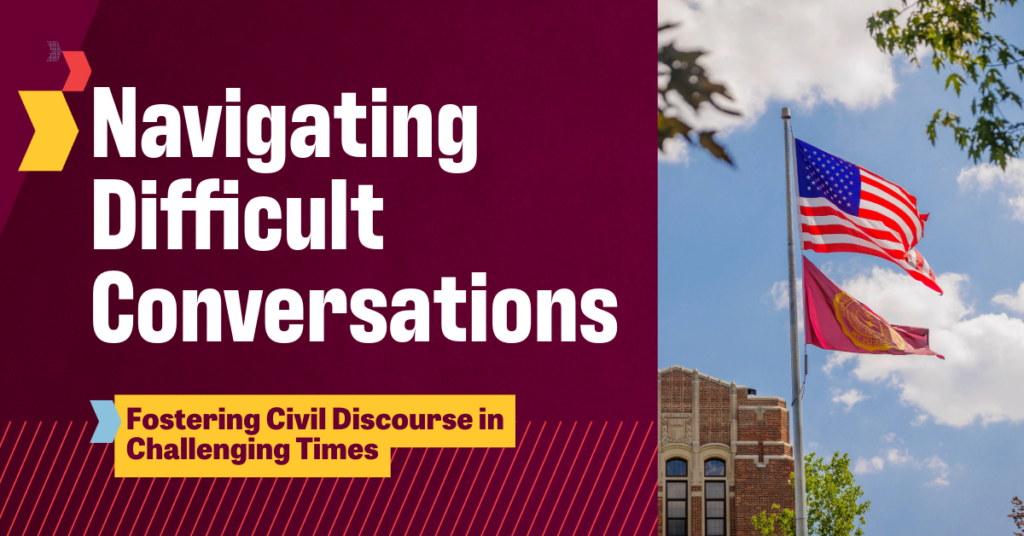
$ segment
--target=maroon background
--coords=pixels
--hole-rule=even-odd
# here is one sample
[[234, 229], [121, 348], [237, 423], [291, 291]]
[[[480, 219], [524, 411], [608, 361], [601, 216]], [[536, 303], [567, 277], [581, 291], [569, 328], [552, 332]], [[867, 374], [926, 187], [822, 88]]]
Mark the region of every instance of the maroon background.
[[[649, 420], [655, 412], [656, 314], [656, 177], [650, 101], [654, 92], [654, 3], [532, 2], [492, 5], [458, 0], [431, 6], [409, 2], [332, 3], [296, 8], [254, 1], [228, 5], [103, 2], [98, 8], [82, 45], [94, 72], [86, 92], [65, 94], [81, 131], [62, 173], [28, 173], [0, 239], [0, 340], [4, 341], [5, 369], [0, 379], [6, 417], [17, 419], [90, 419], [89, 399], [109, 399], [119, 393], [507, 393], [517, 395], [519, 420]], [[111, 345], [98, 341], [91, 326], [92, 286], [97, 274], [110, 269], [125, 271], [134, 281], [136, 300], [146, 288], [167, 288], [180, 300], [181, 289], [295, 289], [306, 299], [309, 289], [379, 288], [389, 296], [400, 288], [438, 289], [441, 276], [454, 276], [468, 289], [470, 271], [487, 271], [489, 296], [503, 288], [521, 288], [534, 297], [537, 289], [610, 288], [618, 298], [618, 335], [611, 344], [536, 342], [536, 331], [522, 344], [450, 342], [441, 335], [439, 308], [431, 309], [431, 342], [359, 344], [347, 333], [353, 315], [327, 315], [326, 343], [309, 343], [307, 326], [299, 342], [286, 345], [269, 342], [260, 323], [254, 343], [232, 343], [225, 313], [222, 327], [225, 343], [181, 343], [181, 319], [175, 339], [163, 345], [147, 344], [135, 333], [127, 343]], [[433, 159], [354, 159], [340, 151], [337, 121], [332, 121], [332, 157], [324, 159], [288, 157], [282, 171], [268, 176], [250, 172], [244, 158], [193, 159], [183, 130], [182, 159], [92, 158], [92, 87], [109, 86], [119, 101], [121, 86], [137, 86], [137, 122], [149, 104], [206, 105], [224, 104], [224, 87], [241, 87], [243, 112], [252, 104], [296, 106], [307, 102], [333, 107], [342, 91], [353, 91], [368, 105], [371, 87], [388, 87], [388, 105], [427, 103], [435, 112], [446, 103], [478, 106], [479, 149], [476, 169], [462, 176], [444, 173]], [[158, 251], [141, 251], [139, 239], [122, 251], [92, 250], [92, 191], [94, 179], [159, 180], [161, 196], [170, 182], [180, 177], [240, 179], [240, 197], [330, 197], [330, 179], [373, 185], [386, 209], [375, 218], [385, 249], [370, 252], [357, 244], [354, 213], [349, 219], [349, 251], [255, 251], [221, 251], [217, 224], [211, 251], [195, 251], [192, 218], [185, 216], [185, 250], [168, 252], [162, 223]], [[133, 301], [113, 313], [135, 313]], [[216, 154], [223, 154], [223, 120]], [[468, 303], [459, 322], [468, 326]], [[360, 138], [369, 139], [368, 119]]]
[[[427, 533], [554, 531], [563, 524], [585, 532], [654, 531], [656, 304], [656, 182], [650, 102], [654, 91], [655, 4], [611, 6], [595, 2], [520, 2], [497, 6], [451, 1], [434, 7], [400, 2], [289, 7], [261, 3], [152, 5], [60, 1], [7, 5], [2, 36], [9, 59], [0, 111], [4, 120], [0, 193], [0, 334], [3, 345], [0, 458], [12, 468], [0, 481], [0, 526], [47, 532], [118, 531], [177, 524], [222, 532], [298, 532], [302, 512], [325, 518], [317, 533], [352, 529]], [[518, 399], [517, 449], [396, 449], [391, 479], [327, 479], [320, 484], [314, 479], [113, 479], [111, 448], [86, 444], [96, 421], [87, 400], [110, 398], [119, 393], [512, 393]], [[91, 326], [92, 286], [97, 274], [113, 268], [133, 278], [136, 299], [147, 288], [186, 289], [296, 290], [377, 288], [389, 295], [402, 287], [433, 291], [447, 275], [468, 289], [470, 271], [487, 271], [490, 296], [505, 287], [525, 290], [609, 288], [618, 296], [618, 335], [611, 344], [536, 342], [535, 332], [522, 344], [450, 342], [441, 335], [438, 308], [432, 309], [430, 343], [360, 345], [347, 334], [352, 315], [327, 316], [327, 343], [270, 343], [260, 323], [254, 343], [180, 343], [181, 332], [167, 345], [146, 344], [136, 333], [124, 344], [108, 345], [97, 340]], [[225, 87], [242, 87], [242, 104], [334, 106], [342, 91], [356, 91], [365, 105], [372, 87], [388, 87], [388, 105], [428, 104], [435, 111], [445, 104], [478, 105], [479, 159], [472, 173], [456, 176], [441, 172], [436, 159], [353, 159], [340, 151], [337, 123], [332, 121], [332, 158], [303, 160], [289, 156], [281, 173], [258, 176], [239, 159], [92, 158], [92, 90], [94, 86], [138, 87], [138, 120], [150, 104], [221, 105]], [[386, 249], [370, 252], [358, 246], [354, 218], [349, 217], [349, 251], [251, 251], [222, 251], [215, 217], [213, 251], [194, 252], [194, 227], [186, 216], [184, 251], [167, 251], [165, 234], [157, 251], [92, 249], [92, 188], [94, 179], [159, 180], [161, 190], [180, 177], [239, 179], [241, 197], [329, 197], [331, 179], [374, 185], [386, 208], [376, 219]], [[94, 72], [86, 92], [65, 94], [81, 131], [63, 173], [16, 173], [33, 129], [15, 91], [23, 89], [59, 90], [67, 74], [66, 62], [46, 63], [46, 40], [58, 40], [64, 50], [84, 49]], [[468, 507], [462, 520], [441, 514], [444, 501]], [[468, 303], [459, 322], [468, 326]], [[223, 153], [223, 121], [217, 151]], [[221, 333], [230, 338], [225, 314]]]
[[47, 41], [57, 41], [62, 50], [79, 50], [84, 36], [97, 6], [98, 0], [72, 2], [59, 0], [52, 2], [34, 2], [10, 3], [2, 8], [3, 18], [1, 23], [0, 44], [4, 53], [4, 68], [0, 83], [3, 90], [0, 96], [0, 155], [0, 232], [2, 230], [26, 175], [18, 169], [33, 134], [33, 127], [18, 94], [19, 90], [61, 90], [70, 71], [62, 54], [56, 62], [49, 62], [50, 48]]

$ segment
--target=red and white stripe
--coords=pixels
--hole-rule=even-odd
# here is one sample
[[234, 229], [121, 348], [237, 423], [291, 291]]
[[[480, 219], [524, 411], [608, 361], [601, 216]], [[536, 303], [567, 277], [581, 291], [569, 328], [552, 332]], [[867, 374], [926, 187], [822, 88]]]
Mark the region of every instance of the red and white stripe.
[[859, 167], [861, 174], [861, 197], [858, 216], [853, 216], [839, 209], [824, 197], [799, 199], [799, 219], [804, 250], [810, 250], [822, 253], [839, 252], [861, 253], [876, 256], [898, 264], [916, 279], [941, 294], [942, 290], [936, 282], [934, 273], [923, 257], [914, 247], [923, 236], [927, 215], [918, 214], [916, 198], [899, 186]]
[[936, 284], [935, 275], [929, 264], [924, 258], [916, 249], [912, 249], [901, 261], [897, 261], [912, 277], [920, 281], [934, 290], [942, 294], [942, 289]]
[[823, 253], [842, 252], [867, 254], [888, 260], [904, 268], [910, 276], [942, 295], [942, 289], [937, 283], [934, 272], [923, 256], [914, 248], [902, 258], [894, 257], [874, 247], [869, 246], [859, 239], [849, 237], [825, 243], [822, 237], [808, 235], [805, 231], [803, 249]]
[[923, 236], [927, 215], [922, 216], [918, 213], [917, 200], [901, 187], [859, 166], [861, 178], [861, 199], [859, 213], [860, 217], [865, 220], [881, 222], [894, 231], [905, 245], [904, 253], [913, 248]]

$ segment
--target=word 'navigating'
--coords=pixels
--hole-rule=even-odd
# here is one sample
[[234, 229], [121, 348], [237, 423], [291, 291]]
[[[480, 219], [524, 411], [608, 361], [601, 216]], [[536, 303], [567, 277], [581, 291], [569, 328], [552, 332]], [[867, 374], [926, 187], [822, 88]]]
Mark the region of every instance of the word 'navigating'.
[[[183, 106], [181, 112], [174, 105], [154, 104], [147, 107], [142, 116], [142, 123], [153, 123], [141, 135], [142, 154], [149, 158], [177, 158], [182, 156], [182, 115], [192, 158], [206, 158], [222, 155], [229, 158], [241, 157], [242, 131], [240, 88], [225, 88], [225, 105], [206, 106], [205, 122], [200, 121], [199, 106]], [[278, 172], [283, 168], [288, 148], [296, 158], [331, 157], [332, 121], [327, 107], [316, 104], [303, 104], [293, 109], [289, 120], [293, 127], [289, 141], [287, 137], [288, 110], [286, 106], [253, 104], [246, 111], [246, 148], [251, 156], [246, 161], [254, 172], [266, 174]], [[94, 157], [108, 157], [108, 132], [121, 157], [135, 157], [137, 140], [136, 87], [122, 87], [120, 112], [109, 87], [94, 87]], [[444, 157], [437, 159], [441, 169], [448, 173], [461, 174], [472, 170], [476, 163], [476, 107], [446, 104], [436, 112], [436, 146]], [[416, 157], [433, 157], [435, 112], [425, 104], [390, 106], [392, 132], [391, 157], [402, 158], [410, 155], [410, 122], [415, 122]], [[339, 121], [340, 148], [348, 157], [367, 157], [367, 144], [358, 140], [366, 137], [367, 105], [358, 103], [356, 92], [341, 93], [340, 105], [333, 106], [333, 118]], [[386, 88], [373, 88], [371, 92], [370, 121], [370, 157], [388, 157], [388, 112]], [[216, 151], [218, 138], [224, 140], [223, 151]], [[223, 116], [224, 136], [218, 136]], [[461, 127], [461, 137], [456, 138], [456, 126]]]

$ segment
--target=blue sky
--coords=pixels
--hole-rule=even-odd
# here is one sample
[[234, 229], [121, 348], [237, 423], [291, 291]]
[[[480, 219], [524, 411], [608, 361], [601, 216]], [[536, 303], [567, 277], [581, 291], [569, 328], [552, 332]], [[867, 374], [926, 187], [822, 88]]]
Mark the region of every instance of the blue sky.
[[[866, 530], [873, 535], [934, 534], [1011, 534], [1010, 498], [1024, 494], [1024, 400], [1024, 288], [1024, 202], [1024, 163], [1016, 162], [1006, 172], [975, 166], [944, 131], [933, 148], [923, 130], [937, 107], [966, 113], [969, 101], [942, 90], [942, 81], [931, 68], [915, 69], [874, 51], [863, 26], [868, 13], [879, 7], [870, 2], [822, 8], [812, 16], [826, 31], [795, 37], [795, 47], [775, 46], [780, 35], [759, 31], [772, 23], [753, 0], [728, 4], [708, 0], [688, 6], [662, 4], [661, 19], [673, 18], [698, 29], [677, 39], [712, 51], [705, 64], [714, 76], [732, 85], [746, 119], [728, 126], [723, 141], [737, 162], [732, 168], [691, 149], [681, 162], [659, 161], [659, 367], [680, 365], [758, 389], [759, 394], [790, 397], [788, 309], [777, 307], [771, 288], [787, 278], [781, 105], [793, 106], [795, 136], [896, 182], [918, 198], [920, 210], [933, 213], [919, 247], [947, 290], [941, 298], [886, 261], [855, 254], [806, 254], [835, 281], [894, 323], [932, 328], [932, 347], [949, 358], [837, 355], [812, 347], [805, 399], [805, 449], [821, 453], [848, 452], [857, 467], [857, 480], [873, 503]], [[782, 0], [772, 6], [798, 31], [804, 0]], [[997, 28], [1018, 43], [1024, 43], [1024, 28], [1011, 19], [1011, 10]], [[755, 65], [769, 63], [772, 69], [730, 70], [728, 63], [747, 57]], [[814, 58], [802, 61], [800, 51], [812, 49]]]

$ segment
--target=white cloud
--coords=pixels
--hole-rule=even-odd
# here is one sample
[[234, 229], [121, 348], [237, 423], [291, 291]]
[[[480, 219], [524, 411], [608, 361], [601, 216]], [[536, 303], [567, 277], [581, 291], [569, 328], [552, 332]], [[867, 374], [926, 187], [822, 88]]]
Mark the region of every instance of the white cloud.
[[769, 292], [770, 297], [777, 311], [788, 307], [789, 303], [789, 294], [788, 281], [778, 281], [773, 284]]
[[853, 472], [857, 475], [866, 475], [870, 472], [877, 472], [886, 467], [886, 461], [880, 455], [869, 459], [864, 459], [857, 455], [857, 460], [853, 465]]
[[831, 375], [832, 371], [837, 369], [841, 369], [845, 363], [857, 357], [857, 354], [843, 353], [830, 353], [826, 359], [826, 364], [821, 368], [826, 374]]
[[[869, 458], [858, 457], [855, 462], [853, 472], [859, 475], [881, 472], [887, 465], [898, 467], [908, 467], [920, 470], [927, 469], [937, 476], [925, 485], [949, 486], [949, 465], [936, 454], [920, 462], [909, 453], [909, 449], [888, 448], [881, 451], [879, 455]], [[893, 432], [882, 436], [882, 440], [888, 442], [898, 441], [904, 443]]]
[[865, 29], [867, 18], [877, 10], [899, 5], [892, 0], [868, 0], [856, 2], [841, 0], [773, 0], [659, 0], [659, 22], [681, 22], [678, 28], [660, 33], [662, 43], [674, 40], [678, 48], [708, 51], [700, 60], [712, 79], [726, 84], [735, 99], [730, 105], [744, 115], [737, 120], [718, 113], [689, 114], [687, 118], [702, 126], [719, 128], [754, 122], [764, 113], [772, 100], [808, 107], [820, 102], [839, 103], [852, 109], [872, 107], [892, 97], [897, 86], [890, 57], [879, 51]]
[[976, 189], [980, 192], [987, 192], [999, 187], [1001, 200], [1011, 208], [1012, 218], [1018, 221], [1024, 222], [1024, 160], [1010, 159], [1005, 170], [994, 164], [985, 163], [962, 169], [957, 179], [962, 191]]
[[1006, 292], [998, 294], [992, 298], [991, 303], [1001, 305], [1012, 311], [1020, 313], [1024, 313], [1024, 283], [1022, 283], [1015, 294], [1013, 294]]
[[1024, 380], [1024, 320], [1003, 314], [975, 314], [962, 295], [968, 276], [957, 274], [941, 274], [937, 280], [947, 293], [941, 297], [906, 275], [876, 268], [869, 273], [841, 283], [844, 289], [892, 323], [931, 328], [931, 349], [945, 354], [945, 361], [927, 356], [903, 356], [836, 354], [829, 356], [828, 372], [842, 367], [845, 362], [856, 360], [852, 375], [863, 381], [883, 384], [900, 390], [901, 401], [921, 411], [914, 424], [922, 424], [930, 418], [939, 424], [961, 427], [979, 421], [983, 424], [1003, 421], [1024, 422], [1024, 404], [1019, 404], [1019, 387]]
[[[788, 280], [774, 282], [767, 296], [771, 300], [776, 310], [788, 309], [789, 305], [789, 287]], [[802, 290], [803, 286], [801, 277], [796, 279], [798, 312], [802, 308], [803, 298]]]
[[662, 150], [658, 150], [658, 160], [673, 163], [681, 163], [685, 165], [689, 164], [689, 144], [684, 140], [677, 138], [669, 138], [664, 140]]
[[845, 392], [842, 392], [834, 389], [832, 401], [836, 403], [841, 403], [846, 405], [845, 411], [849, 412], [855, 404], [867, 398], [861, 392], [856, 389], [851, 389]]
[[[763, 301], [770, 301], [777, 310], [786, 310], [788, 313], [789, 303], [789, 289], [788, 280], [774, 282], [768, 293], [763, 297]], [[797, 294], [797, 320], [798, 330], [802, 331], [804, 327], [803, 298], [803, 284], [801, 278], [797, 278], [796, 282]]]
[[948, 486], [950, 483], [948, 479], [949, 473], [949, 467], [947, 463], [938, 456], [935, 455], [925, 460], [925, 462], [928, 468], [938, 473], [935, 479], [928, 483], [929, 485], [944, 486]]
[[879, 472], [884, 468], [885, 463], [882, 457], [876, 456], [869, 459], [865, 459], [861, 457], [858, 457], [854, 465], [853, 472], [858, 475]]
[[916, 462], [913, 456], [909, 455], [908, 449], [901, 450], [894, 448], [885, 451], [887, 461], [894, 465], [898, 465], [915, 464]]

